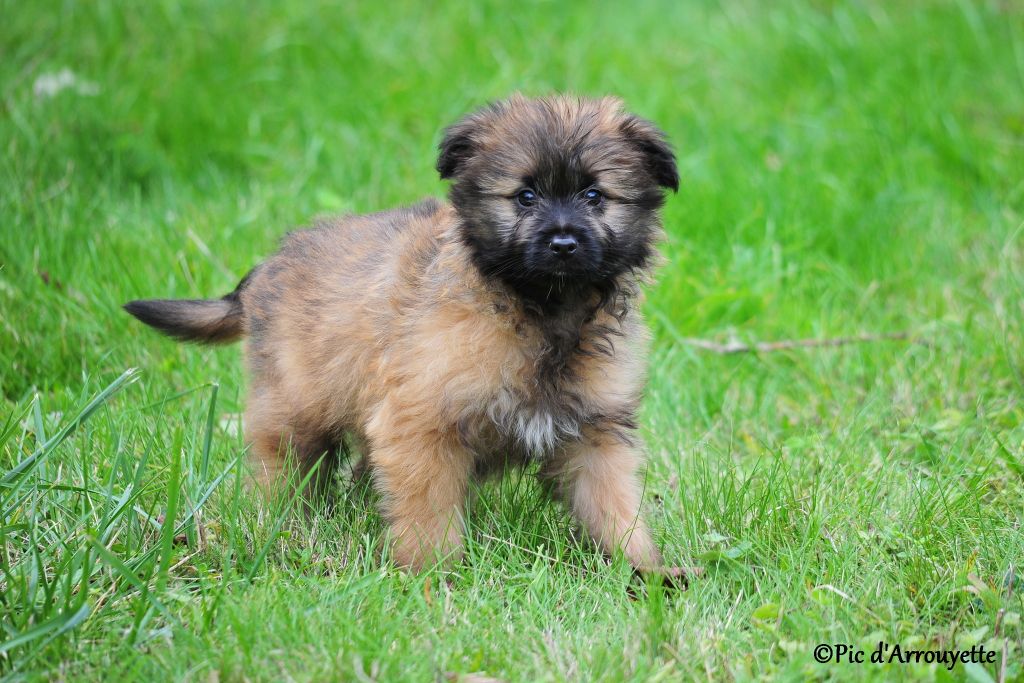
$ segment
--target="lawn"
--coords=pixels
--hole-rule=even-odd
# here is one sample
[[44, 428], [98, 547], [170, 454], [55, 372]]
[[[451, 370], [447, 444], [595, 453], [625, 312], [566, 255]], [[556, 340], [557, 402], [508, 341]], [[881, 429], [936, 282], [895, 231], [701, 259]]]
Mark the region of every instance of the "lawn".
[[[828, 679], [1024, 680], [1024, 9], [1018, 2], [828, 2], [495, 3], [175, 2], [0, 2], [0, 675], [15, 680], [469, 680], [467, 673], [513, 681]], [[634, 582], [622, 560], [607, 561], [577, 535], [564, 511], [547, 503], [528, 473], [483, 488], [471, 513], [467, 557], [453, 571], [408, 575], [380, 561], [384, 528], [366, 488], [344, 490], [339, 513], [305, 522], [258, 501], [244, 486], [244, 444], [237, 425], [245, 384], [238, 348], [190, 348], [159, 337], [119, 310], [128, 299], [151, 296], [206, 297], [224, 294], [290, 230], [324, 214], [379, 210], [446, 192], [432, 167], [442, 127], [473, 107], [516, 91], [615, 94], [665, 129], [678, 151], [682, 186], [665, 207], [664, 261], [643, 305], [655, 335], [641, 425], [650, 456], [644, 500], [667, 560], [707, 570], [685, 593]], [[999, 655], [993, 664], [816, 663], [815, 645], [838, 642], [872, 650], [879, 641], [930, 650], [983, 646]], [[904, 336], [845, 345], [723, 355], [692, 345], [693, 337], [719, 343], [838, 338], [863, 334]]]

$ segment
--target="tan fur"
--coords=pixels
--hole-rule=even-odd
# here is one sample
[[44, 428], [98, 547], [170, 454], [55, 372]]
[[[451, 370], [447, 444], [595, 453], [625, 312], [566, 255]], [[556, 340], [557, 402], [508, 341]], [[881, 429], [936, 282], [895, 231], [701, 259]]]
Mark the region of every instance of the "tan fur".
[[[309, 465], [323, 454], [331, 436], [351, 432], [370, 447], [367, 456], [396, 539], [394, 557], [399, 564], [421, 567], [431, 551], [443, 558], [461, 544], [461, 507], [478, 458], [495, 467], [522, 447], [496, 431], [494, 415], [515, 409], [502, 406], [505, 395], [530, 396], [535, 364], [545, 345], [512, 295], [482, 281], [470, 263], [454, 230], [457, 219], [451, 207], [426, 203], [403, 224], [376, 225], [372, 218], [351, 218], [290, 236], [281, 252], [257, 269], [241, 296], [244, 308], [266, 319], [268, 340], [249, 358], [254, 380], [245, 421], [256, 473], [269, 484], [283, 471], [282, 436]], [[568, 479], [570, 505], [607, 551], [629, 537], [623, 549], [636, 564], [658, 563], [657, 554], [639, 519], [639, 495], [635, 477], [642, 458], [615, 438], [581, 438], [579, 446], [561, 449], [547, 468]], [[634, 311], [620, 324], [632, 334], [619, 342], [615, 356], [581, 357], [578, 390], [596, 412], [610, 412], [637, 400], [643, 378], [639, 362], [645, 341]], [[378, 243], [366, 235], [381, 229], [394, 239], [386, 259], [367, 252]], [[591, 323], [620, 325], [605, 312]], [[471, 435], [471, 442], [463, 444], [459, 433]]]

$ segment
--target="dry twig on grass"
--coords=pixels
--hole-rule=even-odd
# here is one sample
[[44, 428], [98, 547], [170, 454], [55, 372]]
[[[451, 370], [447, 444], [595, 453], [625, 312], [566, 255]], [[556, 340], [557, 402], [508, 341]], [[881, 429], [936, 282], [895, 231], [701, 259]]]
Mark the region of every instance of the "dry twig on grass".
[[761, 342], [750, 344], [733, 339], [723, 344], [704, 339], [688, 337], [681, 338], [682, 342], [704, 350], [726, 355], [741, 353], [762, 353], [804, 348], [827, 347], [836, 347], [855, 344], [897, 340], [908, 340], [912, 343], [927, 343], [915, 338], [911, 338], [909, 333], [905, 332], [877, 335], [862, 335], [847, 337], [816, 339], [783, 340], [772, 342]]

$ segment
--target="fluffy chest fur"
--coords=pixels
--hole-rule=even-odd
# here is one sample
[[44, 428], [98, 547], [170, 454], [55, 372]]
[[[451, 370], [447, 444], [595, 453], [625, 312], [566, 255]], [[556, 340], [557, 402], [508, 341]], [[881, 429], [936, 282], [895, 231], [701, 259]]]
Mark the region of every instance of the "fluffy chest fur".
[[562, 440], [579, 438], [582, 424], [588, 421], [588, 417], [566, 406], [547, 400], [539, 400], [535, 397], [518, 395], [515, 391], [504, 389], [486, 406], [486, 416], [497, 430], [503, 441], [516, 452], [531, 458], [540, 458], [550, 453]]
[[512, 356], [493, 394], [487, 398], [480, 417], [497, 437], [491, 448], [526, 459], [545, 458], [564, 443], [579, 440], [589, 426], [599, 424], [618, 426], [625, 430], [634, 427], [633, 415], [639, 396], [639, 387], [632, 358], [631, 321], [603, 315], [594, 320], [592, 314], [573, 313], [560, 319], [535, 321], [528, 332], [520, 332]]

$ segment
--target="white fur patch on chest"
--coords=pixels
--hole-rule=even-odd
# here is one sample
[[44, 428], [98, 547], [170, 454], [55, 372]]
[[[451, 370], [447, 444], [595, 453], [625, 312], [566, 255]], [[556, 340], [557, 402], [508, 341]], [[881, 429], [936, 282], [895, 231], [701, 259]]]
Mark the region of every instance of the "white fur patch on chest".
[[487, 407], [487, 415], [504, 437], [509, 439], [531, 457], [541, 458], [550, 453], [560, 442], [580, 437], [580, 425], [578, 419], [567, 411], [561, 411], [551, 406], [545, 407], [524, 400], [507, 391], [502, 391]]

